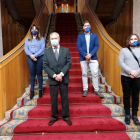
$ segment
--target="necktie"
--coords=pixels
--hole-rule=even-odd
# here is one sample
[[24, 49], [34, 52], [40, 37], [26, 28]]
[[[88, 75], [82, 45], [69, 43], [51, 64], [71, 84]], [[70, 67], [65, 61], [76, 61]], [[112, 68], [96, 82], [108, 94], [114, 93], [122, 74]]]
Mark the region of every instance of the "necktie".
[[58, 50], [57, 52], [58, 47], [53, 48], [55, 49], [55, 55], [57, 62], [58, 60]]

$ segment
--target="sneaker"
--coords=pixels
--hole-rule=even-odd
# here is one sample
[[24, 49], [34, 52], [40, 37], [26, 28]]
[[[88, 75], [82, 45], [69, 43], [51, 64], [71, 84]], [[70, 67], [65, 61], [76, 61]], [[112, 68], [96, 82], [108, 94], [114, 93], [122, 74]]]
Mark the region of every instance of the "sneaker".
[[104, 98], [104, 95], [99, 92], [100, 91], [95, 91], [94, 93], [101, 98]]
[[86, 97], [88, 93], [87, 89], [86, 91], [85, 89], [83, 92], [83, 97]]

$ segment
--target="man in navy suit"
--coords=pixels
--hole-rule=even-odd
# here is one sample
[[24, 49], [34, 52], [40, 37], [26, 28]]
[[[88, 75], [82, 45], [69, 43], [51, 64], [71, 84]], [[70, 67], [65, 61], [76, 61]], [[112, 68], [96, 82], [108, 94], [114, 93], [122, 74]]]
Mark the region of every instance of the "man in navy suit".
[[91, 33], [90, 31], [91, 27], [90, 23], [87, 21], [85, 21], [83, 27], [84, 33], [78, 35], [77, 44], [77, 48], [79, 52], [79, 58], [81, 66], [82, 72], [83, 89], [83, 97], [86, 97], [88, 93], [88, 81], [87, 77], [88, 67], [89, 66], [91, 71], [92, 77], [92, 82], [94, 86], [94, 93], [100, 97], [102, 98], [105, 96], [99, 92], [98, 81], [98, 69], [99, 63], [98, 65], [97, 57], [96, 53], [99, 47], [99, 44], [97, 35], [95, 33]]

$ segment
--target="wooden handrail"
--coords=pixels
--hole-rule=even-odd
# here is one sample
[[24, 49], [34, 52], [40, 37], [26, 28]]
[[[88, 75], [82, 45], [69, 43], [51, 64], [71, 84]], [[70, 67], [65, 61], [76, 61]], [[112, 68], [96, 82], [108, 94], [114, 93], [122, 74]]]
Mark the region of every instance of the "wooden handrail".
[[[25, 88], [29, 86], [29, 72], [27, 64], [27, 57], [24, 51], [24, 43], [27, 36], [29, 36], [30, 30], [29, 30], [27, 34], [23, 40], [12, 50], [0, 59], [0, 119], [1, 121], [4, 117], [4, 113], [8, 110], [12, 108], [16, 103], [16, 99], [20, 97], [24, 93], [25, 89]], [[31, 25], [32, 25], [36, 23], [40, 28], [41, 35], [43, 35], [47, 24], [46, 25], [49, 16], [49, 12], [47, 8], [45, 0], [44, 1], [44, 3], [39, 14], [36, 15]], [[40, 16], [37, 16], [38, 15]]]

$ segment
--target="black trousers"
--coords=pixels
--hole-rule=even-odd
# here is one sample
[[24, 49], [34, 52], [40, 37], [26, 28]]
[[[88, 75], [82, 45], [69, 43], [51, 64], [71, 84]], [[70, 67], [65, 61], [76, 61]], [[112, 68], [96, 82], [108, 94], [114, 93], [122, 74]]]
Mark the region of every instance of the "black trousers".
[[59, 83], [58, 85], [49, 86], [50, 88], [51, 104], [52, 114], [51, 118], [54, 120], [57, 120], [58, 118], [58, 86], [60, 90], [61, 99], [62, 107], [62, 115], [64, 120], [68, 120], [69, 118], [69, 109], [68, 94], [68, 84], [64, 84], [60, 82]]
[[121, 80], [123, 92], [123, 99], [124, 107], [126, 115], [130, 115], [130, 96], [132, 93], [132, 115], [137, 115], [138, 108], [139, 104], [139, 98], [140, 82], [140, 78], [132, 78], [124, 76], [121, 76]]

